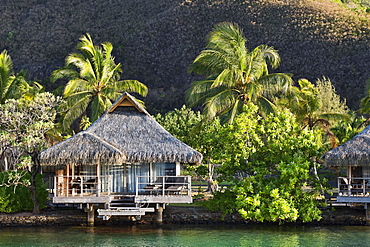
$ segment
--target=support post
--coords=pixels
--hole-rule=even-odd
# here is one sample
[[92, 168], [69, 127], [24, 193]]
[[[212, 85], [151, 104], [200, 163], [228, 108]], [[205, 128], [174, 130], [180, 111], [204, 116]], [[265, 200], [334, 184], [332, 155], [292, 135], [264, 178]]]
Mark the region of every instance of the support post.
[[366, 218], [366, 225], [370, 225], [370, 208], [368, 207], [368, 203], [365, 203], [364, 206]]
[[97, 166], [97, 172], [96, 170], [97, 178], [96, 192], [96, 196], [98, 197], [100, 196], [101, 188], [102, 190], [101, 185], [101, 180], [100, 171], [101, 171], [100, 167], [100, 163], [98, 163]]
[[87, 204], [86, 208], [87, 214], [87, 225], [91, 227], [95, 226], [94, 225], [95, 211], [93, 205]]
[[161, 227], [163, 224], [163, 204], [157, 204], [156, 216], [155, 221], [156, 226]]

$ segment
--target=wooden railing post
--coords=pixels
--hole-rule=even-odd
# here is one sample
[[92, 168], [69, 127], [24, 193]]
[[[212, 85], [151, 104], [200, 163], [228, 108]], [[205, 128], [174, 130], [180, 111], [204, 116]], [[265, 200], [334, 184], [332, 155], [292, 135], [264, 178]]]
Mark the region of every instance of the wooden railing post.
[[363, 196], [365, 196], [365, 180], [366, 179], [362, 178], [362, 182], [363, 192]]
[[110, 195], [111, 191], [111, 187], [112, 175], [108, 176], [108, 186], [107, 184], [108, 188], [108, 195]]
[[165, 176], [162, 176], [162, 196], [166, 195], [165, 194], [165, 187], [166, 189], [165, 184]]
[[58, 182], [57, 184], [58, 176], [55, 176], [54, 179], [54, 196], [57, 197], [58, 195], [58, 188], [57, 186]]
[[348, 196], [351, 196], [351, 192], [352, 180], [350, 177], [348, 180], [348, 187], [347, 192], [348, 190]]
[[135, 190], [136, 196], [138, 196], [139, 184], [139, 176], [136, 176], [136, 182], [135, 180], [136, 184], [135, 188], [136, 192]]
[[191, 176], [188, 176], [188, 196], [191, 196]]

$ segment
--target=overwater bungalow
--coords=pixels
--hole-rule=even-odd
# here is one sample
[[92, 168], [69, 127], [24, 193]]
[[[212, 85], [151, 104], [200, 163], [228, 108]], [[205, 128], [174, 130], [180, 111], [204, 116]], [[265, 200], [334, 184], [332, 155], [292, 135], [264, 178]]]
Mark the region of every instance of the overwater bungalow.
[[[347, 142], [336, 148], [325, 153], [322, 157], [326, 166], [337, 167], [346, 167], [346, 176], [342, 177], [338, 177], [338, 191], [337, 202], [363, 204], [365, 209], [368, 209], [368, 205], [370, 202], [370, 126], [369, 126], [363, 130], [363, 131]], [[368, 210], [366, 210], [366, 219], [370, 220], [370, 215]]]
[[191, 176], [180, 176], [180, 164], [201, 163], [202, 155], [198, 152], [173, 136], [157, 123], [153, 117], [128, 93], [124, 93], [104, 114], [87, 129], [49, 148], [41, 153], [40, 159], [44, 172], [53, 171], [51, 187], [53, 204], [76, 204], [88, 211], [88, 222], [91, 226], [94, 222], [95, 210], [99, 216], [107, 220], [112, 216], [134, 216], [139, 217], [147, 212], [157, 211], [159, 221], [165, 205], [169, 203], [192, 203], [191, 188]]

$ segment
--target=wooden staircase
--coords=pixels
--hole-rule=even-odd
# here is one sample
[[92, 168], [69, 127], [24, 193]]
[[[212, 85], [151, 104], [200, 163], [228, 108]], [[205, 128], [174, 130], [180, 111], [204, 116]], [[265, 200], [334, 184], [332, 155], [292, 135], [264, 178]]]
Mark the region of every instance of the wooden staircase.
[[138, 216], [145, 215], [146, 212], [153, 212], [156, 210], [152, 207], [149, 207], [149, 204], [144, 205], [138, 204], [134, 202], [134, 197], [122, 196], [113, 196], [110, 202], [111, 203], [106, 204], [106, 208], [104, 209], [98, 209], [98, 216], [103, 218], [104, 220], [108, 220], [112, 216]]

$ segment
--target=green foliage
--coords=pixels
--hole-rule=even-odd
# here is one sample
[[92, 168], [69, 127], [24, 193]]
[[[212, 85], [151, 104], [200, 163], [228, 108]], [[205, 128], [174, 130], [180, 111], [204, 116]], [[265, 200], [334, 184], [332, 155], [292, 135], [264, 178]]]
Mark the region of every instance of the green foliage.
[[[45, 135], [48, 131], [54, 127], [54, 123], [57, 113], [56, 107], [60, 104], [61, 100], [59, 97], [56, 97], [50, 93], [42, 93], [35, 96], [32, 101], [24, 100], [26, 99], [15, 100], [13, 99], [9, 100], [4, 104], [0, 106], [0, 129], [8, 134], [3, 137], [13, 146], [18, 148], [20, 152], [20, 156], [37, 151], [38, 152], [44, 149], [47, 145], [47, 141]], [[0, 144], [2, 143], [0, 139]]]
[[25, 73], [26, 72], [22, 71], [16, 74], [15, 74], [13, 70], [13, 63], [11, 58], [8, 54], [6, 50], [5, 50], [0, 53], [0, 104], [4, 104], [6, 100], [11, 99], [18, 99], [22, 97], [31, 97], [35, 94], [42, 91], [43, 89], [41, 85], [35, 82], [29, 83], [27, 82]]
[[217, 116], [223, 116], [223, 120], [232, 123], [237, 115], [243, 111], [243, 105], [253, 102], [259, 107], [260, 112], [265, 113], [274, 112], [274, 98], [285, 94], [289, 91], [292, 84], [292, 80], [290, 76], [286, 74], [280, 73], [269, 74], [268, 67], [277, 68], [280, 63], [280, 57], [277, 51], [272, 47], [261, 45], [250, 51], [246, 48], [246, 39], [242, 31], [237, 24], [225, 22], [217, 24], [209, 34], [206, 47], [198, 56], [191, 65], [190, 71], [206, 76], [205, 80], [193, 82], [187, 93], [188, 102], [192, 105], [199, 104], [204, 104], [204, 114], [207, 119], [211, 119]]
[[331, 128], [332, 132], [334, 133], [338, 140], [338, 144], [340, 145], [350, 140], [356, 135], [360, 133], [367, 125], [367, 121], [364, 117], [360, 116], [359, 116], [354, 112], [350, 112], [350, 119], [346, 121], [339, 121], [336, 125], [335, 127]]
[[145, 85], [136, 80], [120, 80], [122, 71], [121, 64], [116, 64], [112, 55], [113, 45], [107, 41], [100, 46], [95, 46], [90, 35], [88, 33], [86, 36], [82, 36], [78, 45], [78, 49], [81, 53], [73, 53], [67, 56], [65, 67], [57, 70], [53, 72], [51, 77], [52, 81], [64, 78], [70, 79], [64, 89], [63, 96], [67, 101], [62, 107], [64, 113], [61, 120], [63, 130], [67, 130], [76, 119], [80, 120], [83, 116], [87, 115], [92, 123], [98, 119], [112, 104], [111, 100], [116, 100], [124, 91], [132, 92], [136, 92], [143, 96], [147, 94], [148, 90]]
[[40, 170], [39, 153], [48, 146], [48, 141], [46, 137], [49, 131], [53, 129], [56, 123], [54, 123], [57, 113], [56, 109], [61, 101], [61, 98], [55, 96], [50, 93], [41, 93], [35, 95], [31, 101], [24, 98], [17, 100], [12, 99], [0, 106], [0, 148], [2, 164], [7, 164], [8, 167], [1, 167], [2, 170], [11, 169], [22, 169], [25, 180], [29, 174], [28, 182], [23, 181], [23, 177], [19, 177], [15, 181], [13, 176], [4, 177], [9, 179], [0, 181], [0, 186], [15, 186], [22, 185], [31, 191], [32, 200], [34, 204], [33, 209], [33, 214], [38, 214], [40, 209], [37, 194], [37, 190], [39, 185], [37, 181], [37, 177]]
[[[222, 165], [221, 170], [222, 175], [219, 179], [232, 181], [231, 185], [222, 192], [216, 192], [213, 199], [206, 203], [206, 207], [212, 210], [218, 210], [226, 214], [234, 212], [238, 212], [247, 220], [263, 222], [286, 222], [300, 220], [304, 222], [320, 219], [320, 211], [317, 207], [315, 199], [320, 193], [325, 180], [318, 181], [317, 177], [310, 173], [314, 165], [311, 158], [319, 156], [321, 146], [314, 132], [309, 130], [300, 131], [295, 119], [287, 110], [274, 115], [270, 115], [263, 119], [257, 119], [254, 128], [242, 129], [237, 128], [229, 135], [248, 135], [248, 140], [243, 144], [249, 143], [250, 148], [246, 149], [246, 153], [237, 152], [239, 163], [232, 160]], [[237, 117], [236, 123], [250, 120], [250, 116], [246, 112]]]
[[184, 104], [180, 109], [175, 109], [165, 114], [157, 114], [155, 117], [156, 121], [163, 127], [173, 135], [180, 140], [195, 148], [197, 141], [197, 134], [195, 136], [196, 128], [201, 121], [202, 120], [202, 116], [200, 112], [194, 112], [191, 108], [187, 108]]
[[[29, 184], [30, 178], [30, 174], [19, 174], [23, 171], [8, 171], [0, 173], [0, 181], [4, 182], [14, 180], [14, 177], [19, 177], [20, 179], [18, 185], [11, 185], [7, 186], [3, 184], [0, 187], [0, 212], [11, 213], [22, 211], [31, 211], [34, 205], [32, 200], [30, 190], [26, 187], [19, 183]], [[36, 180], [37, 189], [36, 190], [37, 197], [39, 201], [41, 209], [46, 207], [46, 203], [48, 199], [48, 193], [46, 185], [43, 182], [43, 176], [40, 174], [38, 174]]]
[[342, 100], [340, 96], [336, 92], [336, 90], [330, 79], [326, 77], [321, 78], [323, 79], [318, 79], [316, 82], [315, 89], [316, 87], [318, 93], [318, 97], [321, 103], [321, 107], [320, 112], [325, 113], [331, 113], [346, 114], [350, 111], [349, 110], [346, 104], [346, 100], [344, 99]]

